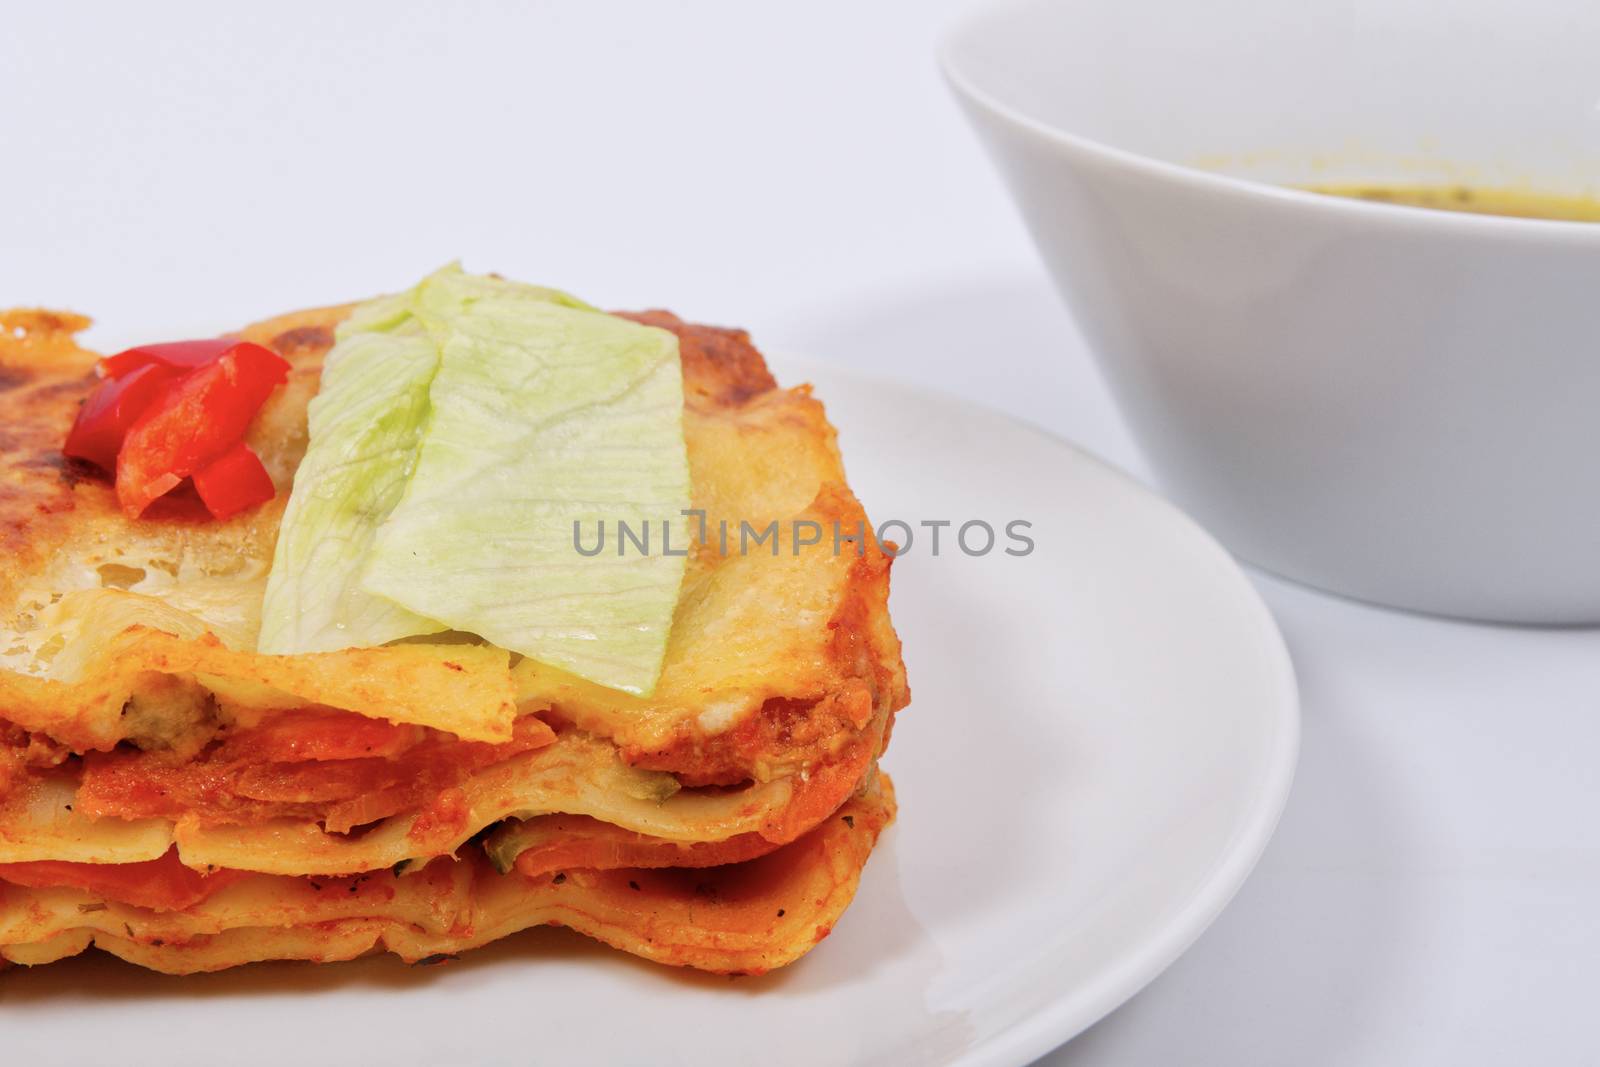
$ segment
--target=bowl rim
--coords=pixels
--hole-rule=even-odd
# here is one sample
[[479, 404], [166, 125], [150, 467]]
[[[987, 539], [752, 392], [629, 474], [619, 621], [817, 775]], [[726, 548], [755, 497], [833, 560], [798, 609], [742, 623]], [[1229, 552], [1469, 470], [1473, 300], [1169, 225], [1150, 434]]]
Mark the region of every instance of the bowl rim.
[[960, 53], [972, 37], [1000, 17], [1042, 7], [1053, 0], [973, 0], [940, 33], [935, 54], [942, 75], [957, 97], [983, 110], [993, 118], [1068, 151], [1093, 155], [1148, 177], [1188, 185], [1199, 191], [1261, 199], [1291, 209], [1317, 211], [1394, 229], [1550, 243], [1600, 244], [1600, 222], [1534, 218], [1454, 211], [1372, 201], [1323, 193], [1168, 161], [1079, 134], [1035, 116], [979, 86], [977, 77], [964, 67]]

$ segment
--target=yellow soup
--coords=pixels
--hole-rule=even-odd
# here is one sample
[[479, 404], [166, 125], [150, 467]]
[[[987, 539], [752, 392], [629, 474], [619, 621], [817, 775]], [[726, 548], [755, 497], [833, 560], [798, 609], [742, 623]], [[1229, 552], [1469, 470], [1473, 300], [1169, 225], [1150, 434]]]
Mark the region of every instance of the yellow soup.
[[1351, 184], [1347, 185], [1310, 185], [1301, 187], [1311, 192], [1390, 204], [1431, 209], [1537, 219], [1600, 222], [1600, 200], [1591, 197], [1559, 195], [1504, 188], [1474, 188], [1463, 186], [1399, 186]]

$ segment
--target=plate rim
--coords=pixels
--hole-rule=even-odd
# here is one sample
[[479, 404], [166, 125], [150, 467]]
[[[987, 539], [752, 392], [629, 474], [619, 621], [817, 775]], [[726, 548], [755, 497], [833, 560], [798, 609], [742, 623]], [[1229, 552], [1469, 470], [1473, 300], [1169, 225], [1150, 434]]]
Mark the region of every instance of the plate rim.
[[[1084, 996], [1064, 996], [965, 1049], [951, 1062], [972, 1067], [1024, 1066], [1056, 1050], [1128, 1002], [1187, 952], [1225, 909], [1254, 870], [1276, 830], [1292, 789], [1300, 750], [1302, 715], [1297, 674], [1282, 631], [1262, 596], [1238, 560], [1194, 518], [1155, 489], [1113, 463], [1052, 430], [988, 404], [936, 386], [879, 375], [784, 347], [766, 353], [788, 386], [811, 380], [812, 373], [843, 382], [912, 394], [936, 404], [952, 404], [1006, 421], [1072, 453], [1120, 489], [1149, 503], [1177, 533], [1200, 546], [1246, 607], [1260, 654], [1271, 673], [1276, 692], [1270, 724], [1274, 737], [1257, 799], [1201, 883], [1174, 917], [1151, 932], [1090, 984]], [[829, 391], [818, 389], [825, 407]]]

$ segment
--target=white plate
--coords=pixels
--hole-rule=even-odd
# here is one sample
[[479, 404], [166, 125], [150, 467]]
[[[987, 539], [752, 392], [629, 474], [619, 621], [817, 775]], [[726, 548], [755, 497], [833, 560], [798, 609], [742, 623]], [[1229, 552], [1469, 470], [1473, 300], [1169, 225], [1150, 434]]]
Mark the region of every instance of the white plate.
[[0, 1044], [16, 1064], [77, 1060], [91, 1039], [126, 1067], [199, 1061], [225, 1048], [230, 1063], [386, 1063], [597, 1062], [670, 1064], [1025, 1063], [1093, 1023], [1162, 971], [1210, 923], [1245, 878], [1269, 837], [1290, 786], [1298, 739], [1296, 692], [1284, 645], [1265, 608], [1228, 556], [1183, 515], [1118, 473], [1044, 433], [948, 397], [867, 380], [818, 364], [783, 364], [783, 380], [813, 379], [839, 427], [852, 481], [876, 520], [1031, 521], [1032, 555], [965, 557], [946, 534], [936, 559], [922, 529], [894, 570], [893, 607], [915, 691], [884, 764], [897, 782], [902, 814], [868, 865], [859, 895], [830, 938], [797, 965], [762, 979], [716, 978], [652, 967], [557, 930], [532, 931], [438, 968], [408, 968], [389, 958], [325, 967], [271, 963], [211, 976], [171, 980], [92, 956], [0, 978]]

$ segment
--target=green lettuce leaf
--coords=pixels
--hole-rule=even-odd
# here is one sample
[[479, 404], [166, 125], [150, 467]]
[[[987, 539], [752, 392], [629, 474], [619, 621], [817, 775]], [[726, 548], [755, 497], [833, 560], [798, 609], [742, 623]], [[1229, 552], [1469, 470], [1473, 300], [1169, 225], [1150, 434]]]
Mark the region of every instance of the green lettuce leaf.
[[[430, 408], [414, 470], [401, 498], [378, 528], [360, 588], [412, 612], [610, 687], [641, 694], [654, 688], [660, 669], [686, 561], [662, 551], [663, 523], [680, 524], [689, 503], [689, 475], [682, 421], [683, 393], [677, 339], [670, 333], [595, 311], [562, 293], [446, 271], [423, 282], [412, 300], [412, 312], [438, 346], [439, 364], [429, 390]], [[649, 553], [615, 551], [618, 521], [636, 532], [649, 528]], [[575, 523], [591, 545], [601, 521], [608, 532], [607, 551], [586, 557], [575, 548]]]
[[400, 637], [437, 632], [447, 627], [361, 588], [360, 582], [379, 524], [399, 500], [416, 461], [428, 406], [429, 388], [440, 364], [437, 345], [410, 313], [408, 294], [363, 304], [340, 329], [337, 343], [325, 359], [320, 389], [308, 407], [310, 446], [297, 472], [281, 524], [264, 600], [258, 650], [272, 654], [291, 654], [375, 646]]

